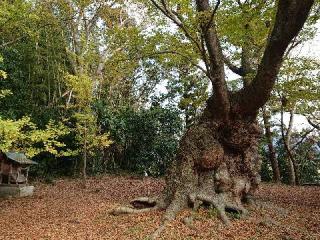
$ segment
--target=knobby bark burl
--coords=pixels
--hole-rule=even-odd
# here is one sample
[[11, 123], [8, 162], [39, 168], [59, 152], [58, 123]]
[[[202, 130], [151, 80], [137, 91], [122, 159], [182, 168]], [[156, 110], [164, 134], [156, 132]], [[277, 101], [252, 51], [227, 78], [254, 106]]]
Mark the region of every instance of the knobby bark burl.
[[224, 68], [225, 61], [219, 42], [214, 15], [220, 5], [211, 6], [209, 0], [195, 0], [197, 12], [211, 13], [205, 15], [209, 18], [199, 24], [199, 40], [190, 34], [181, 19], [178, 13], [170, 9], [169, 3], [164, 0], [158, 1], [150, 0], [157, 8], [178, 26], [190, 41], [194, 43], [198, 52], [206, 66], [206, 75], [210, 78], [213, 88], [212, 96], [207, 100], [207, 105], [202, 115], [196, 123], [188, 129], [181, 141], [179, 149], [175, 160], [169, 169], [166, 178], [166, 186], [162, 195], [153, 199], [147, 198], [134, 199], [131, 203], [133, 207], [121, 207], [114, 210], [113, 214], [142, 212], [160, 208], [166, 210], [163, 219], [163, 223], [155, 232], [151, 238], [156, 238], [163, 230], [168, 222], [175, 218], [176, 214], [183, 208], [190, 207], [195, 210], [203, 203], [212, 205], [217, 209], [221, 219], [228, 225], [229, 220], [226, 214], [226, 209], [231, 209], [245, 214], [246, 210], [243, 205], [243, 201], [247, 200], [256, 190], [260, 182], [259, 172], [261, 164], [258, 152], [258, 142], [262, 132], [256, 121], [258, 109], [264, 105], [268, 99], [275, 82], [282, 60], [285, 51], [290, 42], [298, 33], [306, 20], [314, 0], [278, 0], [275, 23], [254, 78], [249, 83], [243, 72], [245, 83], [243, 89], [237, 92], [232, 92], [228, 90], [225, 77]]

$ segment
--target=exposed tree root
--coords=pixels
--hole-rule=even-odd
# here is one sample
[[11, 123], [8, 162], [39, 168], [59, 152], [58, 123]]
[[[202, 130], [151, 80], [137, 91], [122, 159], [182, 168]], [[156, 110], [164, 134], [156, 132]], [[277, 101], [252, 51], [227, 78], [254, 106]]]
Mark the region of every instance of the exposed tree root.
[[113, 215], [117, 216], [118, 215], [126, 214], [141, 213], [148, 212], [153, 210], [157, 210], [158, 208], [155, 207], [151, 208], [139, 209], [135, 209], [131, 207], [120, 207], [113, 209], [110, 213]]
[[173, 200], [166, 209], [165, 213], [163, 216], [162, 221], [160, 225], [157, 229], [150, 237], [151, 240], [157, 239], [160, 235], [165, 229], [168, 224], [169, 223], [173, 220], [174, 220], [178, 212], [183, 209], [184, 206], [187, 201], [187, 199], [185, 196], [178, 194], [177, 193], [175, 197]]
[[151, 211], [160, 209], [161, 204], [156, 202], [158, 201], [155, 199], [150, 198], [146, 197], [142, 197], [133, 200], [129, 203], [133, 206], [124, 206], [113, 209], [110, 213], [110, 214], [115, 215], [129, 214], [140, 213], [149, 212]]
[[169, 222], [170, 221], [164, 221], [164, 223], [163, 221], [154, 233], [153, 231], [153, 233], [149, 238], [150, 240], [154, 240], [158, 238], [160, 235], [165, 229]]
[[[191, 229], [196, 230], [193, 225], [193, 219], [196, 212], [197, 212], [201, 205], [206, 204], [215, 207], [219, 215], [219, 217], [226, 225], [230, 225], [230, 221], [226, 213], [227, 210], [244, 214], [248, 212], [242, 205], [240, 201], [232, 201], [227, 193], [213, 193], [209, 194], [201, 193], [193, 194], [188, 195], [187, 199], [180, 199], [183, 197], [180, 195], [172, 201], [170, 205], [165, 208], [166, 210], [160, 225], [156, 230], [148, 239], [157, 239], [171, 221], [175, 219], [177, 213], [184, 208], [184, 200], [188, 200], [189, 204], [193, 205], [191, 216], [187, 217], [183, 219], [183, 223]], [[164, 203], [156, 199], [146, 197], [143, 197], [132, 200], [131, 203], [132, 207], [120, 207], [113, 210], [110, 214], [117, 215], [125, 214], [142, 213], [162, 209], [164, 209]]]

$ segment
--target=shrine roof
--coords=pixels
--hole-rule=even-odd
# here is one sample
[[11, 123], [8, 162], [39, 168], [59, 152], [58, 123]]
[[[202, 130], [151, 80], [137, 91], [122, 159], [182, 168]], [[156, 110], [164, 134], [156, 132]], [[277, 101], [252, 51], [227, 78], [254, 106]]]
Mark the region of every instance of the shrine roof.
[[16, 152], [6, 152], [5, 154], [7, 158], [17, 163], [27, 165], [37, 164], [37, 162], [31, 160], [26, 157], [25, 154]]

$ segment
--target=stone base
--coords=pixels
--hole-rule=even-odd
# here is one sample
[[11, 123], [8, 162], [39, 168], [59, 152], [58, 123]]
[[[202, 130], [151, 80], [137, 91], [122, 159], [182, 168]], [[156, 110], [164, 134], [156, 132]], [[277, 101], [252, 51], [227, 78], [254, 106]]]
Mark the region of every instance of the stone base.
[[0, 198], [15, 197], [23, 197], [32, 196], [34, 191], [34, 186], [26, 186], [6, 185], [0, 185]]

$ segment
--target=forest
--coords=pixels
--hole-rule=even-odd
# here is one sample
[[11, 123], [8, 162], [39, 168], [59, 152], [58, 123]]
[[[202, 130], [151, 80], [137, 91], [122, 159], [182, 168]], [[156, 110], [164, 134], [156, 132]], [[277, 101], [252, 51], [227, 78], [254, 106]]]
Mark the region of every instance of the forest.
[[[37, 164], [30, 168], [29, 181], [36, 187], [34, 196], [21, 199], [0, 199], [0, 225], [5, 226], [0, 232], [0, 239], [284, 239], [320, 239], [320, 171], [320, 0], [51, 0], [0, 0], [0, 152], [20, 152]], [[22, 227], [28, 236], [15, 233], [28, 218], [33, 229]], [[41, 213], [46, 205], [52, 205], [55, 212]], [[15, 219], [11, 228], [4, 218], [11, 218]], [[79, 232], [68, 228], [76, 225]], [[284, 229], [286, 218], [290, 228]]]

